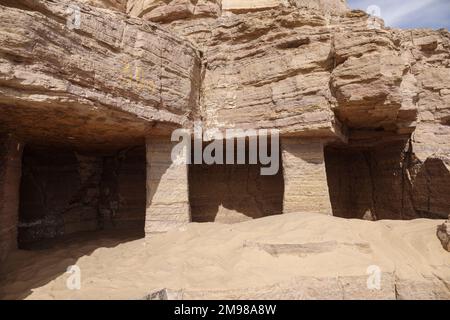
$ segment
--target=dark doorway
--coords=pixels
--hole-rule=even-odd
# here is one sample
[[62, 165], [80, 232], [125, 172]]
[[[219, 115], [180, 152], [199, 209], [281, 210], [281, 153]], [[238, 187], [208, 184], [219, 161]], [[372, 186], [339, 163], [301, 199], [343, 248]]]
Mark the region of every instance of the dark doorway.
[[[261, 175], [261, 164], [193, 164], [189, 165], [189, 196], [191, 208], [192, 222], [209, 222], [234, 223], [282, 213], [283, 209], [284, 182], [282, 169], [281, 156], [279, 162], [279, 171], [274, 175]], [[247, 161], [248, 159], [248, 144], [247, 146]]]
[[28, 248], [40, 240], [55, 238], [83, 231], [93, 231], [105, 229], [124, 230], [135, 230], [143, 235], [145, 217], [146, 197], [146, 164], [144, 147], [133, 147], [106, 153], [85, 152], [81, 153], [75, 150], [28, 146], [24, 148], [22, 168], [22, 177], [20, 191], [18, 242], [20, 248]]
[[325, 147], [325, 160], [330, 198], [334, 215], [340, 217], [372, 220], [387, 219], [410, 219], [418, 217], [411, 197], [412, 187], [407, 171], [413, 166], [412, 154], [408, 153], [408, 140], [388, 142], [366, 147], [343, 145], [334, 145]]

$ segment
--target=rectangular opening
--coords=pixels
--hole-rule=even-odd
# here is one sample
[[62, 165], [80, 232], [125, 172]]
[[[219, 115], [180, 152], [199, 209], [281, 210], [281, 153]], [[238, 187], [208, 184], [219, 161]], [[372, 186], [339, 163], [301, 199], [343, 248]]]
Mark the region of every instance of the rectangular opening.
[[[249, 164], [247, 160], [245, 164], [189, 164], [189, 197], [191, 208], [192, 222], [208, 222], [235, 223], [282, 213], [283, 209], [284, 181], [280, 155], [279, 162], [279, 171], [274, 175], [261, 175], [261, 164]], [[248, 161], [249, 147], [247, 142], [246, 147], [246, 158]]]
[[113, 230], [118, 233], [124, 231], [144, 235], [144, 229], [146, 198], [146, 169], [145, 150], [143, 146], [129, 148], [107, 153], [85, 152], [81, 153], [73, 150], [30, 146], [26, 146], [23, 153], [20, 195], [18, 238], [19, 248], [31, 248], [35, 242], [46, 239], [50, 239], [84, 231]]
[[411, 186], [407, 176], [407, 171], [412, 165], [411, 155], [408, 155], [407, 142], [403, 140], [383, 143], [373, 146], [364, 147], [347, 145], [334, 145], [325, 147], [325, 160], [328, 184], [333, 215], [346, 218], [355, 218], [371, 220], [388, 219], [407, 219], [418, 218], [411, 195]]

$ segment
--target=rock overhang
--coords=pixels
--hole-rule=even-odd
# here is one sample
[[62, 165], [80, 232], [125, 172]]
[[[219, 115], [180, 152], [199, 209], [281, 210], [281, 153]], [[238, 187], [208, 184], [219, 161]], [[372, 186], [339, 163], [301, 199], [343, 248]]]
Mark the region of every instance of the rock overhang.
[[[150, 135], [169, 135], [176, 127], [192, 128], [194, 121], [202, 121], [205, 129], [279, 129], [281, 136], [297, 136], [307, 138], [347, 141], [367, 135], [369, 140], [384, 136], [407, 136], [414, 132], [420, 121], [424, 127], [431, 111], [419, 107], [421, 99], [427, 105], [437, 102], [439, 106], [432, 119], [445, 127], [449, 117], [445, 103], [448, 91], [445, 86], [446, 72], [439, 64], [448, 45], [448, 38], [443, 31], [406, 31], [384, 28], [382, 20], [376, 29], [369, 25], [369, 16], [361, 11], [349, 11], [344, 1], [282, 1], [274, 0], [254, 2], [238, 1], [168, 1], [128, 1], [128, 12], [136, 18], [80, 4], [81, 25], [78, 30], [67, 30], [67, 1], [50, 2], [21, 0], [15, 6], [29, 7], [21, 13], [28, 16], [21, 25], [29, 25], [32, 18], [38, 21], [30, 27], [19, 26], [18, 36], [10, 37], [20, 49], [15, 53], [8, 52], [8, 45], [3, 50], [4, 80], [3, 113], [15, 121], [4, 121], [4, 127], [10, 128], [22, 121], [13, 105], [21, 105], [22, 113], [29, 109], [38, 112], [50, 111], [56, 114], [66, 112], [53, 106], [68, 104], [77, 128], [83, 128], [82, 120], [101, 119], [96, 123], [99, 141], [115, 130], [117, 136], [107, 139], [118, 141], [129, 135], [128, 141]], [[63, 127], [64, 121], [50, 114], [46, 118]], [[45, 38], [39, 35], [46, 32], [54, 39], [47, 46], [43, 45]], [[79, 115], [77, 104], [91, 106]], [[416, 50], [423, 56], [416, 60], [410, 53]], [[436, 73], [442, 81], [440, 85], [432, 78]], [[68, 50], [68, 42], [81, 43]], [[188, 7], [193, 16], [181, 14]], [[53, 93], [47, 97], [42, 93], [44, 89]], [[105, 129], [105, 117], [112, 123]], [[434, 64], [436, 68], [426, 69], [426, 64]], [[155, 19], [155, 13], [165, 14]], [[52, 28], [59, 30], [55, 37]], [[6, 10], [20, 10], [4, 6]], [[27, 95], [26, 90], [37, 91]], [[60, 91], [68, 93], [63, 98]], [[66, 132], [71, 137], [77, 134]], [[173, 17], [165, 20], [164, 15]]]
[[97, 145], [118, 145], [140, 139], [151, 133], [166, 134], [175, 128], [189, 125], [197, 108], [200, 61], [200, 53], [190, 43], [152, 23], [130, 18], [122, 14], [78, 4], [79, 25], [69, 25], [67, 9], [71, 3], [67, 1], [46, 2], [42, 1], [31, 4], [27, 0], [14, 3], [16, 7], [0, 6], [2, 29], [1, 69], [0, 108], [2, 126], [18, 133], [25, 140], [47, 140], [62, 144]]

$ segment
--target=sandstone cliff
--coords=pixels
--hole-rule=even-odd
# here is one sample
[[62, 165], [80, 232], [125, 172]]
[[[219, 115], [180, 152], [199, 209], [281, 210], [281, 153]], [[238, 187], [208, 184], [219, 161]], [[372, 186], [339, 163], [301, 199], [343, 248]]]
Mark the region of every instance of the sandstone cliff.
[[[157, 22], [190, 41], [202, 52], [203, 62], [199, 106], [201, 118], [208, 128], [279, 128], [283, 135], [324, 138], [341, 142], [351, 148], [364, 148], [371, 158], [376, 158], [376, 145], [381, 150], [391, 149], [393, 159], [372, 161], [356, 175], [368, 177], [361, 185], [366, 193], [372, 193], [372, 207], [378, 204], [379, 218], [386, 217], [410, 218], [419, 216], [446, 217], [450, 208], [449, 192], [450, 118], [450, 33], [445, 30], [400, 30], [384, 27], [383, 22], [360, 11], [350, 11], [343, 1], [198, 1], [171, 1], [167, 2], [130, 0], [127, 9], [130, 15]], [[383, 177], [380, 172], [395, 171], [396, 178], [390, 173]], [[346, 211], [362, 210], [354, 205]], [[347, 170], [348, 163], [336, 170]]]
[[[101, 10], [78, 3], [80, 12], [66, 11], [74, 4], [69, 1], [14, 1], [14, 5], [5, 5], [3, 0], [0, 4], [1, 26], [0, 99], [2, 115], [0, 121], [3, 130], [16, 131], [30, 141], [37, 140], [67, 144], [67, 137], [73, 137], [72, 142], [81, 147], [112, 145], [116, 147], [143, 137], [149, 129], [158, 130], [159, 126], [172, 128], [184, 125], [196, 111], [199, 80], [199, 52], [188, 42], [151, 23], [131, 18], [109, 10]], [[78, 18], [79, 26], [75, 25]]]
[[[383, 21], [360, 11], [350, 10], [343, 0], [0, 0], [0, 262], [18, 246], [22, 248], [39, 240], [64, 236], [80, 231], [136, 227], [152, 239], [156, 234], [176, 229], [194, 228], [189, 222], [236, 223], [270, 215], [292, 213], [274, 225], [298, 234], [302, 224], [294, 214], [307, 213], [324, 223], [348, 225], [325, 215], [370, 220], [446, 219], [450, 211], [450, 33], [446, 30], [402, 30], [385, 27]], [[171, 161], [172, 142], [169, 137], [175, 128], [192, 129], [195, 122], [201, 122], [204, 129], [279, 129], [281, 139], [276, 151], [280, 161], [278, 174], [267, 178], [259, 175], [260, 166], [185, 165]], [[448, 269], [440, 269], [447, 262], [437, 238], [434, 222], [427, 220], [423, 237], [434, 237], [432, 257], [424, 245], [418, 254], [410, 247], [423, 240], [413, 239], [390, 252], [393, 260], [387, 261], [386, 288], [377, 298], [448, 298]], [[289, 289], [307, 280], [301, 274], [298, 281], [273, 282], [248, 290], [202, 291], [188, 290], [185, 297], [265, 297], [300, 298], [297, 291]], [[341, 298], [360, 295], [364, 269], [337, 281], [328, 274], [310, 287], [335, 290], [330, 295]], [[317, 249], [304, 239], [299, 243], [265, 243], [257, 233], [250, 242], [244, 241], [233, 254], [258, 250], [270, 255]], [[402, 264], [395, 252], [421, 259], [410, 275], [398, 279], [394, 266]], [[371, 253], [353, 238], [350, 246], [361, 262], [367, 262]], [[397, 225], [382, 221], [376, 225], [394, 242], [403, 240], [388, 230]], [[320, 243], [318, 250], [323, 253], [348, 247], [345, 241], [341, 244]], [[448, 222], [436, 231], [448, 250]], [[372, 227], [371, 222], [353, 222], [353, 227]], [[415, 221], [406, 223], [415, 233]], [[387, 242], [372, 252], [382, 252]], [[271, 226], [261, 222], [261, 231]], [[324, 233], [312, 222], [315, 232]], [[279, 260], [267, 259], [278, 267]], [[350, 291], [341, 288], [349, 283]], [[184, 249], [175, 245], [174, 252]], [[312, 297], [324, 297], [313, 292]]]
[[[361, 147], [369, 162], [356, 174], [368, 177], [360, 184], [366, 195], [362, 195], [379, 217], [411, 218], [419, 216], [446, 217], [450, 206], [448, 195], [449, 191], [450, 47], [450, 36], [446, 30], [397, 30], [384, 27], [381, 20], [372, 19], [365, 12], [349, 10], [343, 1], [267, 1], [187, 1], [78, 1], [75, 13], [72, 2], [66, 0], [48, 1], [16, 1], [0, 1], [1, 25], [1, 131], [15, 134], [25, 142], [39, 144], [51, 143], [82, 149], [125, 147], [150, 135], [167, 135], [176, 127], [191, 128], [193, 120], [202, 120], [206, 128], [277, 128], [285, 136], [319, 139], [330, 146], [329, 158], [340, 157], [349, 151], [356, 160]], [[363, 211], [361, 206], [334, 195], [329, 184], [334, 211]], [[351, 163], [336, 163], [330, 160], [326, 171], [345, 172]], [[393, 150], [390, 159], [377, 159], [377, 147]], [[328, 172], [329, 180], [341, 181]], [[394, 186], [387, 194], [384, 185]], [[390, 170], [394, 175], [379, 173]], [[102, 8], [89, 7], [85, 2]], [[393, 206], [396, 199], [402, 203]]]

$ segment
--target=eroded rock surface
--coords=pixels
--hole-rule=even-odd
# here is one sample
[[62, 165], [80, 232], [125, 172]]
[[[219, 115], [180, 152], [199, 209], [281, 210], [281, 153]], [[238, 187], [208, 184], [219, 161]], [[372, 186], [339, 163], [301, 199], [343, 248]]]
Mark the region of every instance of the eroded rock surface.
[[80, 2], [88, 4], [94, 6], [102, 8], [112, 10], [110, 9], [116, 10], [122, 12], [126, 12], [127, 6], [127, 2], [130, 0], [79, 0]]
[[128, 0], [127, 11], [131, 16], [138, 17], [157, 22], [169, 22], [181, 19], [190, 19], [200, 17], [218, 17], [221, 13], [221, 0], [171, 0], [167, 1], [159, 0]]
[[[334, 214], [362, 218], [366, 212], [371, 212], [372, 219], [398, 218], [407, 219], [422, 217], [445, 218], [450, 211], [448, 157], [450, 153], [448, 88], [450, 69], [450, 36], [447, 30], [399, 30], [383, 27], [383, 21], [371, 18], [363, 11], [350, 11], [331, 2], [325, 5], [318, 1], [305, 2], [285, 1], [223, 1], [220, 18], [214, 15], [160, 22], [174, 32], [192, 41], [203, 53], [203, 79], [200, 97], [200, 115], [208, 128], [278, 128], [283, 135], [298, 136], [302, 139], [317, 138], [338, 142], [329, 144], [348, 151], [339, 152], [338, 158], [348, 152], [350, 161], [336, 167], [332, 163], [328, 164], [328, 186]], [[344, 176], [355, 174], [347, 186], [333, 184]], [[315, 201], [312, 210], [321, 210], [323, 203]], [[337, 196], [333, 190], [348, 188]], [[339, 207], [339, 203], [347, 201], [349, 205]]]
[[[52, 129], [71, 123], [94, 131], [103, 126], [103, 134], [110, 134], [117, 141], [143, 136], [143, 132], [169, 133], [170, 125], [189, 127], [190, 120], [202, 120], [208, 128], [279, 128], [282, 134], [306, 137], [318, 137], [339, 141], [377, 139], [386, 135], [408, 137], [413, 133], [413, 151], [421, 162], [438, 153], [448, 153], [449, 83], [449, 35], [448, 31], [400, 30], [385, 28], [379, 20], [374, 28], [371, 18], [365, 12], [349, 10], [344, 1], [312, 1], [262, 0], [255, 1], [185, 0], [159, 1], [128, 0], [127, 13], [136, 19], [108, 11], [95, 9], [81, 4], [80, 27], [71, 29], [66, 26], [68, 1], [60, 0], [53, 2], [21, 0], [12, 5], [7, 0], [2, 7], [4, 30], [15, 30], [3, 33], [3, 81], [8, 87], [3, 96], [3, 111], [11, 123], [5, 121], [4, 127], [13, 129], [11, 124], [22, 120], [24, 136], [43, 135], [44, 128], [26, 121], [41, 109], [46, 111], [55, 124]], [[65, 135], [82, 140], [75, 128]], [[107, 111], [111, 116], [107, 118], [96, 116], [97, 110]], [[59, 120], [58, 113], [67, 114], [66, 121]], [[108, 6], [108, 1], [95, 1], [104, 7]], [[167, 29], [161, 28], [145, 20], [156, 22]], [[114, 1], [121, 6], [125, 1]], [[13, 105], [21, 105], [19, 111]]]
[[0, 135], [0, 222], [0, 261], [6, 258], [10, 251], [17, 249], [17, 225], [18, 219], [17, 215], [19, 203], [19, 188], [21, 177], [21, 160], [23, 149], [23, 145], [13, 137], [6, 135]]
[[[0, 89], [1, 118], [2, 130], [16, 131], [27, 140], [49, 143], [52, 139], [56, 142], [75, 145], [80, 147], [112, 145], [116, 147], [143, 138], [150, 129], [159, 130], [152, 125], [159, 123], [165, 128], [184, 126], [196, 111], [199, 81], [199, 54], [190, 43], [149, 22], [130, 18], [110, 10], [97, 9], [79, 3], [79, 26], [73, 21], [68, 24], [70, 17], [66, 10], [72, 2], [63, 0], [53, 1], [25, 1], [14, 1], [14, 6], [0, 5], [1, 26], [0, 37], [1, 46], [0, 77], [2, 85]], [[74, 141], [68, 143], [68, 136]]]
[[450, 252], [450, 214], [449, 216], [449, 220], [443, 223], [442, 225], [438, 226], [437, 233], [437, 235], [442, 244], [443, 248], [448, 251]]
[[[305, 212], [368, 220], [429, 218], [445, 219], [450, 211], [450, 33], [446, 30], [400, 30], [385, 27], [382, 21], [357, 10], [352, 12], [343, 0], [42, 0], [0, 0], [0, 222], [0, 260], [16, 246], [20, 176], [20, 158], [24, 144], [24, 187], [21, 212], [33, 213], [18, 226], [24, 240], [46, 238], [110, 225], [142, 222], [148, 235], [188, 227], [191, 221], [238, 222], [271, 214]], [[368, 239], [323, 240], [323, 231], [318, 239], [281, 239], [272, 243], [258, 236], [239, 242], [234, 252], [266, 257], [278, 267], [278, 259], [309, 259], [349, 251], [361, 258], [358, 270], [334, 277], [326, 272], [315, 278], [286, 269], [289, 279], [278, 278], [268, 283], [249, 283], [247, 287], [211, 288], [165, 283], [159, 287], [173, 288], [185, 298], [347, 298], [358, 297], [391, 298], [448, 298], [448, 259], [430, 251], [421, 239], [412, 242], [426, 248], [419, 253], [409, 252], [411, 245], [403, 243], [397, 250], [409, 263], [386, 261], [382, 292], [367, 292], [364, 286], [365, 267], [380, 249], [374, 249]], [[251, 167], [238, 168], [247, 173], [246, 179], [236, 178], [236, 168], [214, 168], [215, 172], [172, 163], [170, 135], [175, 128], [192, 128], [195, 121], [201, 121], [204, 129], [279, 129], [281, 136], [281, 172], [271, 180], [255, 179]], [[123, 173], [120, 169], [120, 150], [146, 145], [147, 160], [130, 160]], [[52, 147], [56, 157], [28, 156], [41, 147]], [[449, 223], [441, 225], [437, 234], [447, 250]], [[388, 232], [383, 248], [403, 239]], [[136, 182], [145, 179], [148, 185], [136, 192]], [[149, 293], [149, 287], [140, 288], [138, 297]], [[403, 234], [403, 226], [385, 226]], [[402, 265], [408, 272], [397, 272], [396, 265]], [[225, 181], [213, 182], [211, 175], [218, 176]], [[146, 209], [140, 207], [146, 191]], [[172, 257], [181, 253], [175, 245]], [[218, 190], [224, 197], [210, 194]], [[235, 187], [239, 194], [226, 191]], [[157, 294], [162, 299], [171, 294]]]

